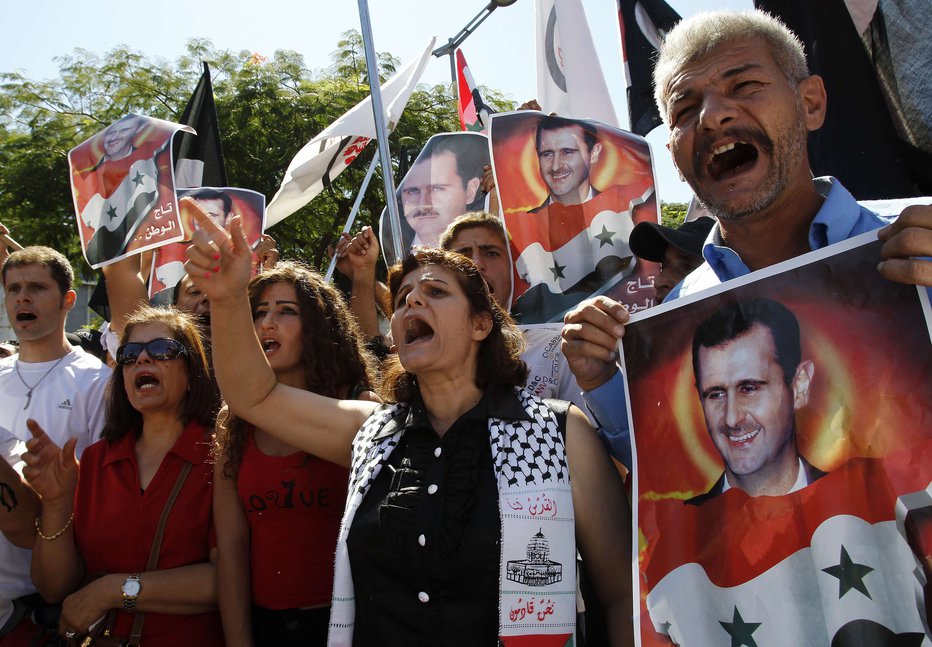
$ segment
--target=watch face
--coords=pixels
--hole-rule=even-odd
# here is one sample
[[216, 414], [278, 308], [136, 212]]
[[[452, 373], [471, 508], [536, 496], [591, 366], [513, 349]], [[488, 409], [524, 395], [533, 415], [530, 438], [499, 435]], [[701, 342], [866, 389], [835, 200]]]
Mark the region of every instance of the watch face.
[[141, 587], [139, 580], [129, 579], [124, 582], [122, 587], [122, 591], [126, 596], [131, 597], [135, 597], [139, 594]]

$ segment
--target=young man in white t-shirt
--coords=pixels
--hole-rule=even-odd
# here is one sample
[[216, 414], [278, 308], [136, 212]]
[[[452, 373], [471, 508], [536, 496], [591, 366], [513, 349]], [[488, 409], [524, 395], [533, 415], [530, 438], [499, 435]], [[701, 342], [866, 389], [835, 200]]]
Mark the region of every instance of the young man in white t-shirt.
[[[21, 473], [21, 456], [25, 449], [25, 441], [31, 437], [25, 421], [34, 418], [57, 444], [62, 445], [70, 438], [77, 437], [77, 454], [98, 438], [104, 419], [105, 388], [111, 371], [96, 358], [77, 347], [72, 347], [65, 338], [65, 318], [75, 303], [76, 293], [72, 290], [73, 272], [67, 259], [57, 251], [46, 247], [28, 247], [9, 255], [3, 264], [2, 275], [6, 313], [20, 346], [18, 355], [0, 360], [0, 451], [4, 460]], [[20, 613], [13, 600], [34, 592], [29, 575], [30, 551], [15, 545], [4, 535], [0, 540], [0, 645], [4, 634], [15, 628]], [[17, 543], [29, 545], [18, 536]]]

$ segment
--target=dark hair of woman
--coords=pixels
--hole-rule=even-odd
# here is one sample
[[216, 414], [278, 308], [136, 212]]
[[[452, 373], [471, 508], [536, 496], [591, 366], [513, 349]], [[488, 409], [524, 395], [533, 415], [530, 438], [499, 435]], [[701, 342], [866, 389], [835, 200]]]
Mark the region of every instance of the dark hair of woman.
[[[393, 311], [396, 306], [395, 300], [405, 275], [420, 267], [437, 266], [452, 270], [469, 303], [471, 314], [490, 313], [492, 321], [492, 330], [482, 342], [478, 354], [476, 372], [476, 386], [482, 390], [490, 386], [523, 386], [529, 370], [520, 356], [526, 345], [524, 337], [509, 314], [492, 298], [478, 268], [468, 257], [455, 252], [438, 249], [417, 247], [402, 261], [389, 269], [388, 281]], [[415, 376], [404, 370], [397, 355], [393, 355], [384, 364], [380, 395], [385, 402], [410, 402], [416, 388]]]
[[[273, 284], [284, 283], [294, 285], [300, 310], [302, 339], [301, 363], [304, 367], [306, 389], [315, 393], [334, 398], [345, 398], [354, 387], [369, 388], [377, 379], [377, 361], [364, 347], [364, 336], [339, 290], [324, 281], [320, 275], [304, 265], [296, 262], [283, 261], [257, 275], [250, 281], [248, 290], [251, 307], [254, 312], [265, 288]], [[245, 446], [247, 424], [224, 406], [217, 418], [214, 451], [215, 457], [226, 456], [225, 476], [235, 477]]]
[[[195, 319], [189, 314], [170, 307], [154, 307], [143, 304], [129, 316], [124, 326], [122, 341], [126, 341], [135, 327], [151, 323], [162, 323], [171, 330], [173, 338], [185, 346], [188, 355], [181, 357], [187, 366], [188, 386], [182, 410], [182, 418], [184, 425], [193, 420], [209, 428], [213, 424], [219, 402], [219, 394], [209, 372], [205, 349]], [[112, 443], [131, 431], [138, 436], [142, 430], [142, 414], [132, 406], [127, 395], [122, 367], [117, 366], [113, 372], [108, 390], [106, 422], [100, 437]]]

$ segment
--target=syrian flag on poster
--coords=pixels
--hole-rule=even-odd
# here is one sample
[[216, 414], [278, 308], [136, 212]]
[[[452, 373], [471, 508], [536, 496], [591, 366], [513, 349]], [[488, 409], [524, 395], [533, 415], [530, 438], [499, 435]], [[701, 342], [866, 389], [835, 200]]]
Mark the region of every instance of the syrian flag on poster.
[[207, 62], [203, 62], [203, 70], [202, 75], [178, 122], [195, 128], [196, 133], [183, 133], [177, 137], [174, 144], [175, 170], [175, 178], [177, 186], [184, 187], [219, 186], [224, 187], [228, 185], [220, 136], [219, 125], [213, 93], [210, 72]]
[[581, 0], [537, 0], [536, 13], [538, 100], [544, 112], [580, 119], [591, 119], [617, 127], [619, 124], [592, 39]]
[[[749, 497], [739, 490], [699, 506], [685, 506], [693, 519], [682, 519], [677, 535], [694, 537], [695, 541], [659, 540], [647, 564], [647, 581], [656, 581], [645, 598], [650, 618], [642, 617], [657, 633], [676, 644], [781, 646], [788, 645], [929, 645], [923, 589], [929, 582], [913, 547], [919, 545], [915, 531], [917, 517], [928, 519], [932, 497], [932, 485], [898, 496], [904, 484], [894, 483], [884, 475], [897, 473], [904, 481], [917, 472], [915, 466], [931, 459], [929, 446], [896, 457], [854, 459], [798, 493], [799, 497]], [[880, 487], [866, 487], [864, 483], [886, 484]]]
[[663, 0], [619, 0], [619, 19], [622, 49], [627, 86], [627, 99], [631, 132], [644, 136], [663, 122], [654, 100], [653, 71], [655, 58], [664, 35], [679, 22], [680, 16]]
[[[367, 97], [335, 121], [300, 150], [289, 165], [281, 186], [267, 208], [267, 227], [273, 226], [308, 203], [336, 178], [362, 152], [369, 141], [376, 138], [376, 132], [371, 97]], [[416, 85], [426, 66], [435, 42], [433, 37], [418, 59], [413, 60], [381, 86], [381, 95], [387, 128], [390, 133], [397, 124]]]
[[484, 102], [480, 92], [472, 76], [461, 49], [456, 49], [458, 104], [458, 111], [462, 130], [487, 134], [490, 115], [494, 113]]

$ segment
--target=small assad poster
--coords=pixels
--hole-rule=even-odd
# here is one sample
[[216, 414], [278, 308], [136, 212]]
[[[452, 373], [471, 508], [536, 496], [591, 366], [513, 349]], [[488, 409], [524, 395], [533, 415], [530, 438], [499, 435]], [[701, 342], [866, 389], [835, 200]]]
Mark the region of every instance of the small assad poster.
[[520, 324], [562, 322], [563, 314], [587, 297], [604, 294], [622, 302], [631, 313], [654, 305], [653, 277], [657, 274], [657, 265], [635, 259], [627, 243], [630, 232], [639, 221], [660, 222], [649, 143], [641, 137], [598, 122], [543, 115], [533, 110], [492, 115], [490, 130], [492, 163], [503, 217], [515, 270], [511, 313]]
[[880, 244], [874, 232], [867, 234], [633, 316], [622, 342], [629, 420], [634, 446], [633, 492], [637, 554], [637, 638], [640, 645], [928, 645], [932, 538], [932, 351], [927, 290], [884, 280], [876, 270]]
[[191, 127], [130, 113], [72, 149], [68, 154], [73, 199], [84, 256], [93, 269], [108, 265], [128, 256], [181, 239], [182, 234], [175, 189], [171, 142], [175, 133], [181, 130], [194, 132]]

